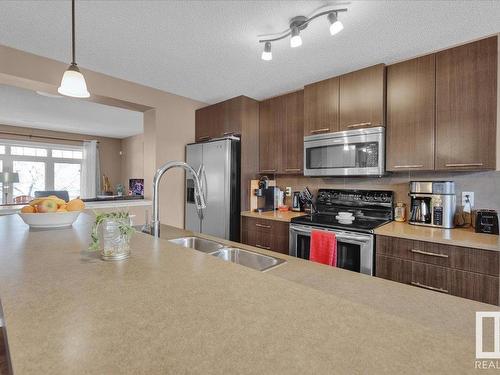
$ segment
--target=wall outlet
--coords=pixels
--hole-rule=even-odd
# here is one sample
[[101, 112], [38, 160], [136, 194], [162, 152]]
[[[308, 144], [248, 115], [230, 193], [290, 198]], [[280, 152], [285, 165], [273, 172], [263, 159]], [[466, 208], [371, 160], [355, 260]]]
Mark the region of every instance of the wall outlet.
[[292, 193], [291, 187], [286, 187], [285, 190], [285, 194], [288, 198], [289, 197], [293, 194]]
[[462, 192], [462, 206], [465, 206], [466, 202], [466, 197], [468, 196], [471, 207], [474, 207], [474, 192]]

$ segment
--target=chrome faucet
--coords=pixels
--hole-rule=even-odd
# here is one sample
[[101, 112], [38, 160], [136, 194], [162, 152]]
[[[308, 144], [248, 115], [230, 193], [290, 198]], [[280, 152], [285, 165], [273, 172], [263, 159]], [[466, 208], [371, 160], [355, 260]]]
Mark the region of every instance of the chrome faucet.
[[191, 166], [184, 162], [178, 161], [170, 161], [165, 164], [156, 171], [153, 181], [153, 207], [151, 229], [151, 234], [155, 237], [160, 237], [159, 197], [159, 188], [160, 180], [167, 170], [175, 167], [179, 167], [184, 169], [188, 172], [192, 174], [195, 184], [195, 203], [198, 210], [206, 209], [206, 204], [203, 189], [200, 180], [202, 168], [200, 166], [200, 172], [197, 173]]

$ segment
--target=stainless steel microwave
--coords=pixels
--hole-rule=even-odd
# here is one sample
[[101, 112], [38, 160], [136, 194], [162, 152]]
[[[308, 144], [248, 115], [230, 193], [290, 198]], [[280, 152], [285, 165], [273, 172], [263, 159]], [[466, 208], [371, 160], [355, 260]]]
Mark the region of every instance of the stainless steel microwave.
[[374, 127], [369, 128], [314, 135], [304, 137], [304, 176], [382, 176], [385, 171], [385, 127]]

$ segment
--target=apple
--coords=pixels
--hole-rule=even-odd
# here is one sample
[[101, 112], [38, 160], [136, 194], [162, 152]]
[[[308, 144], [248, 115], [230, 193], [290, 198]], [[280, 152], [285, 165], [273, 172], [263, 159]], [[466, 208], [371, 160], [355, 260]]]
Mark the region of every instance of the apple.
[[57, 202], [56, 201], [47, 199], [48, 200], [43, 200], [38, 206], [38, 212], [43, 213], [56, 212], [58, 208]]

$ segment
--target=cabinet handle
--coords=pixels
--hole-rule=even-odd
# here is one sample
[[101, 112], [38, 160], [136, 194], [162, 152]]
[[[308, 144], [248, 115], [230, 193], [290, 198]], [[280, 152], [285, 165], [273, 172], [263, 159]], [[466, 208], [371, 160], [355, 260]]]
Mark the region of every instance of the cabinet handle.
[[478, 167], [483, 166], [483, 163], [448, 163], [444, 165], [447, 167], [471, 167], [476, 166]]
[[257, 244], [255, 246], [259, 248], [266, 249], [264, 250], [269, 250], [272, 249], [268, 246], [265, 246]]
[[434, 287], [423, 284], [417, 282], [413, 282], [412, 280], [411, 285], [412, 285], [423, 288], [439, 292], [445, 293], [449, 293], [449, 291], [445, 289], [439, 288]]
[[416, 253], [426, 255], [438, 257], [444, 258], [448, 258], [450, 256], [446, 254], [436, 253], [429, 252], [413, 249], [411, 249], [412, 254], [413, 253]]
[[404, 169], [409, 168], [421, 168], [425, 166], [423, 165], [397, 165], [393, 166], [393, 168], [399, 169], [406, 168]]
[[258, 227], [270, 229], [272, 227], [269, 225], [265, 225], [257, 223], [254, 225]]
[[370, 126], [373, 124], [370, 122], [363, 122], [365, 123], [360, 123], [347, 125], [347, 128], [353, 128], [365, 126]]
[[299, 168], [286, 168], [285, 171], [288, 172], [299, 172], [302, 170]]
[[326, 132], [330, 130], [330, 128], [321, 128], [323, 129], [319, 129], [311, 130], [310, 133], [314, 134]]
[[265, 169], [261, 170], [261, 172], [268, 173], [276, 172], [276, 169]]
[[199, 142], [201, 140], [206, 140], [210, 139], [210, 136], [202, 136], [204, 137], [200, 137], [198, 138]]

